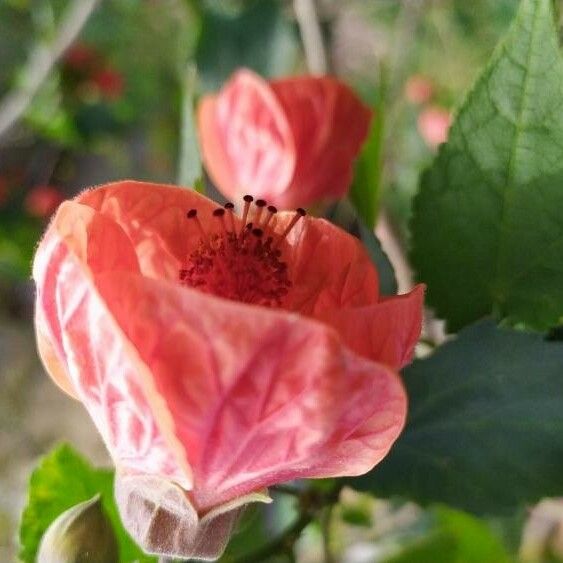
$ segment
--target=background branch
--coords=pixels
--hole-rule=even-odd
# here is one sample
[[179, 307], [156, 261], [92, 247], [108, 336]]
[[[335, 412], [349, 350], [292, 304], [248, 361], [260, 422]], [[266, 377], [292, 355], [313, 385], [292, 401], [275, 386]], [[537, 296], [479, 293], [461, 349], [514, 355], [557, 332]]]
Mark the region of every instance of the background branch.
[[302, 40], [308, 69], [311, 74], [326, 74], [328, 71], [328, 65], [326, 52], [323, 39], [322, 32], [316, 9], [315, 0], [294, 0], [294, 9]]
[[35, 46], [25, 67], [18, 85], [5, 96], [0, 102], [0, 140], [5, 136], [24, 114], [42, 85], [48, 77], [56, 63], [76, 38], [96, 7], [100, 0], [73, 0], [62, 17], [59, 27], [52, 40], [47, 42], [41, 41]]

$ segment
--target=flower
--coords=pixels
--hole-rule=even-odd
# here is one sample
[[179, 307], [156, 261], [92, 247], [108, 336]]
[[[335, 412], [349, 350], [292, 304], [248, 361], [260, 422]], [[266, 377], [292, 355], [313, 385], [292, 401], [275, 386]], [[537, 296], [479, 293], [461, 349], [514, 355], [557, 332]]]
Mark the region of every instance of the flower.
[[436, 106], [430, 106], [421, 111], [418, 118], [418, 129], [420, 134], [428, 146], [433, 149], [437, 148], [440, 144], [446, 142], [451, 121], [451, 115], [449, 111], [443, 108]]
[[424, 104], [430, 101], [434, 93], [434, 88], [431, 80], [425, 76], [420, 74], [416, 74], [409, 77], [405, 86], [405, 95], [407, 99], [411, 104], [416, 105]]
[[27, 213], [35, 217], [42, 218], [47, 218], [54, 212], [64, 199], [64, 195], [62, 193], [57, 187], [49, 185], [39, 185], [32, 188], [25, 197], [24, 206]]
[[48, 372], [61, 388], [84, 403], [105, 441], [117, 467], [116, 497], [126, 528], [147, 551], [167, 556], [215, 558], [222, 553], [240, 510], [248, 502], [269, 501], [263, 490], [274, 483], [300, 478], [357, 475], [368, 471], [385, 456], [405, 424], [406, 395], [395, 369], [410, 360], [421, 326], [422, 287], [400, 297], [379, 300], [377, 274], [359, 241], [328, 222], [303, 216], [303, 211], [283, 212], [246, 196], [240, 219], [231, 203], [222, 208], [196, 192], [169, 186], [126, 181], [92, 189], [61, 205], [38, 248], [32, 272], [36, 283], [36, 330], [39, 352]]
[[248, 193], [284, 209], [306, 205], [321, 200], [333, 200], [343, 197], [350, 187], [353, 175], [353, 163], [368, 132], [371, 113], [347, 86], [330, 77], [297, 77], [267, 82], [249, 70], [239, 70], [217, 95], [205, 96], [198, 107], [198, 126], [204, 163], [208, 172], [220, 191], [228, 198], [235, 200]]

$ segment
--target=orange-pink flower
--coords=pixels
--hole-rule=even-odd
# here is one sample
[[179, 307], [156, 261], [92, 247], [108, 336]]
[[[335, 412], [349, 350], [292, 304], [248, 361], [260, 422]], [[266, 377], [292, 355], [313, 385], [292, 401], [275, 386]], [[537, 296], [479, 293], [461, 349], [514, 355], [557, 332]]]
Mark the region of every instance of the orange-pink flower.
[[350, 187], [353, 175], [353, 163], [367, 134], [372, 113], [347, 86], [330, 77], [295, 77], [267, 82], [249, 70], [241, 70], [236, 73], [217, 95], [203, 97], [198, 110], [199, 132], [203, 158], [206, 168], [217, 187], [227, 198], [235, 200], [248, 193], [284, 209], [305, 205], [322, 200], [333, 200], [343, 197]]
[[438, 106], [429, 106], [420, 112], [417, 123], [419, 132], [426, 143], [430, 148], [435, 149], [441, 144], [447, 141], [448, 133], [452, 118], [451, 113], [447, 110]]
[[405, 423], [406, 397], [396, 369], [409, 361], [420, 332], [423, 289], [417, 286], [410, 294], [381, 300], [377, 274], [359, 241], [324, 220], [304, 217], [302, 212], [280, 212], [261, 201], [245, 201], [239, 218], [231, 204], [221, 208], [196, 192], [168, 186], [126, 181], [89, 190], [60, 206], [36, 253], [33, 275], [37, 285], [36, 328], [39, 351], [49, 373], [64, 390], [84, 403], [105, 441], [117, 467], [116, 496], [125, 525], [146, 551], [181, 557], [219, 557], [240, 511], [246, 502], [269, 501], [264, 489], [276, 483], [299, 478], [357, 475], [369, 470], [386, 455]]

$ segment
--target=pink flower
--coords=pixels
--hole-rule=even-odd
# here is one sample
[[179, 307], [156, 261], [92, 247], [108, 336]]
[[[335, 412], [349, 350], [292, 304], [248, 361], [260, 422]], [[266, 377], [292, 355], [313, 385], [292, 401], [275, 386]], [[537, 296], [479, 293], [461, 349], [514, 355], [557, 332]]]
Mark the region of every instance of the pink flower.
[[37, 250], [33, 273], [37, 285], [36, 328], [39, 352], [48, 371], [61, 388], [84, 403], [104, 439], [117, 467], [116, 495], [125, 526], [147, 551], [168, 556], [214, 558], [222, 553], [239, 513], [247, 502], [269, 501], [264, 489], [276, 483], [299, 478], [357, 475], [368, 471], [384, 457], [403, 428], [407, 400], [396, 369], [410, 360], [420, 331], [423, 288], [417, 287], [410, 294], [381, 300], [377, 274], [359, 241], [324, 220], [304, 217], [302, 212], [280, 212], [261, 201], [245, 201], [241, 220], [229, 203], [223, 208], [193, 191], [167, 186], [126, 181], [90, 190], [61, 205]]
[[433, 95], [434, 91], [433, 85], [430, 79], [423, 75], [418, 74], [410, 76], [405, 86], [405, 95], [410, 104], [419, 105], [429, 102]]
[[446, 142], [451, 121], [451, 115], [449, 111], [443, 108], [436, 106], [431, 106], [421, 111], [418, 118], [418, 129], [420, 134], [428, 146], [433, 149], [442, 143]]
[[347, 86], [330, 77], [297, 77], [267, 82], [247, 69], [236, 73], [217, 95], [204, 97], [199, 107], [199, 131], [204, 162], [207, 170], [219, 189], [227, 198], [235, 200], [248, 193], [282, 208], [301, 207], [320, 200], [333, 200], [343, 197], [350, 187], [353, 175], [353, 163], [368, 132], [371, 113]]
[[35, 217], [42, 218], [48, 218], [64, 200], [64, 196], [60, 190], [57, 187], [49, 185], [38, 185], [31, 189], [26, 196], [24, 202], [24, 206], [27, 213]]

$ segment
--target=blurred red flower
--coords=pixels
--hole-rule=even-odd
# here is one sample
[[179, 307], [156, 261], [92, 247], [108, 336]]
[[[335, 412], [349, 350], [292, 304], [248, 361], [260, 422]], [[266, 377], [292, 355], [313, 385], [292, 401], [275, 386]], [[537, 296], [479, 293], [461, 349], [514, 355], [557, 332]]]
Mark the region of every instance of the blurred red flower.
[[66, 52], [63, 58], [63, 62], [66, 67], [77, 72], [84, 72], [100, 64], [100, 55], [97, 49], [83, 43], [76, 43]]
[[199, 131], [205, 167], [220, 191], [229, 199], [241, 198], [246, 192], [282, 208], [304, 206], [320, 200], [333, 200], [343, 197], [350, 187], [353, 175], [353, 163], [367, 134], [372, 113], [347, 86], [330, 77], [295, 77], [267, 82], [247, 69], [236, 73], [217, 95], [205, 96], [200, 104], [198, 113]]
[[115, 100], [122, 96], [124, 88], [124, 82], [122, 74], [112, 68], [106, 67], [95, 73], [92, 77], [92, 81], [99, 90], [102, 95], [109, 99]]
[[423, 75], [418, 74], [410, 76], [405, 86], [405, 96], [409, 102], [415, 105], [420, 105], [429, 102], [433, 95], [434, 89], [432, 82], [429, 78]]
[[431, 106], [422, 110], [418, 118], [418, 129], [421, 136], [429, 147], [435, 148], [442, 143], [446, 142], [451, 121], [451, 113], [446, 109], [436, 106]]
[[29, 215], [40, 218], [47, 218], [52, 215], [57, 208], [64, 200], [64, 194], [57, 187], [50, 185], [39, 185], [32, 188], [27, 194], [24, 201], [24, 208]]
[[283, 212], [247, 197], [240, 218], [229, 203], [223, 209], [196, 192], [168, 186], [126, 181], [87, 191], [59, 208], [36, 253], [33, 275], [37, 285], [36, 326], [39, 351], [49, 373], [62, 388], [85, 404], [117, 465], [116, 496], [125, 527], [148, 552], [179, 557], [216, 558], [222, 553], [241, 508], [248, 502], [269, 501], [264, 489], [278, 482], [307, 477], [328, 477], [363, 474], [381, 461], [403, 428], [407, 402], [400, 378], [394, 371], [410, 360], [420, 332], [423, 289], [417, 286], [410, 294], [380, 299], [377, 273], [359, 241], [324, 220], [304, 217], [302, 211]]

